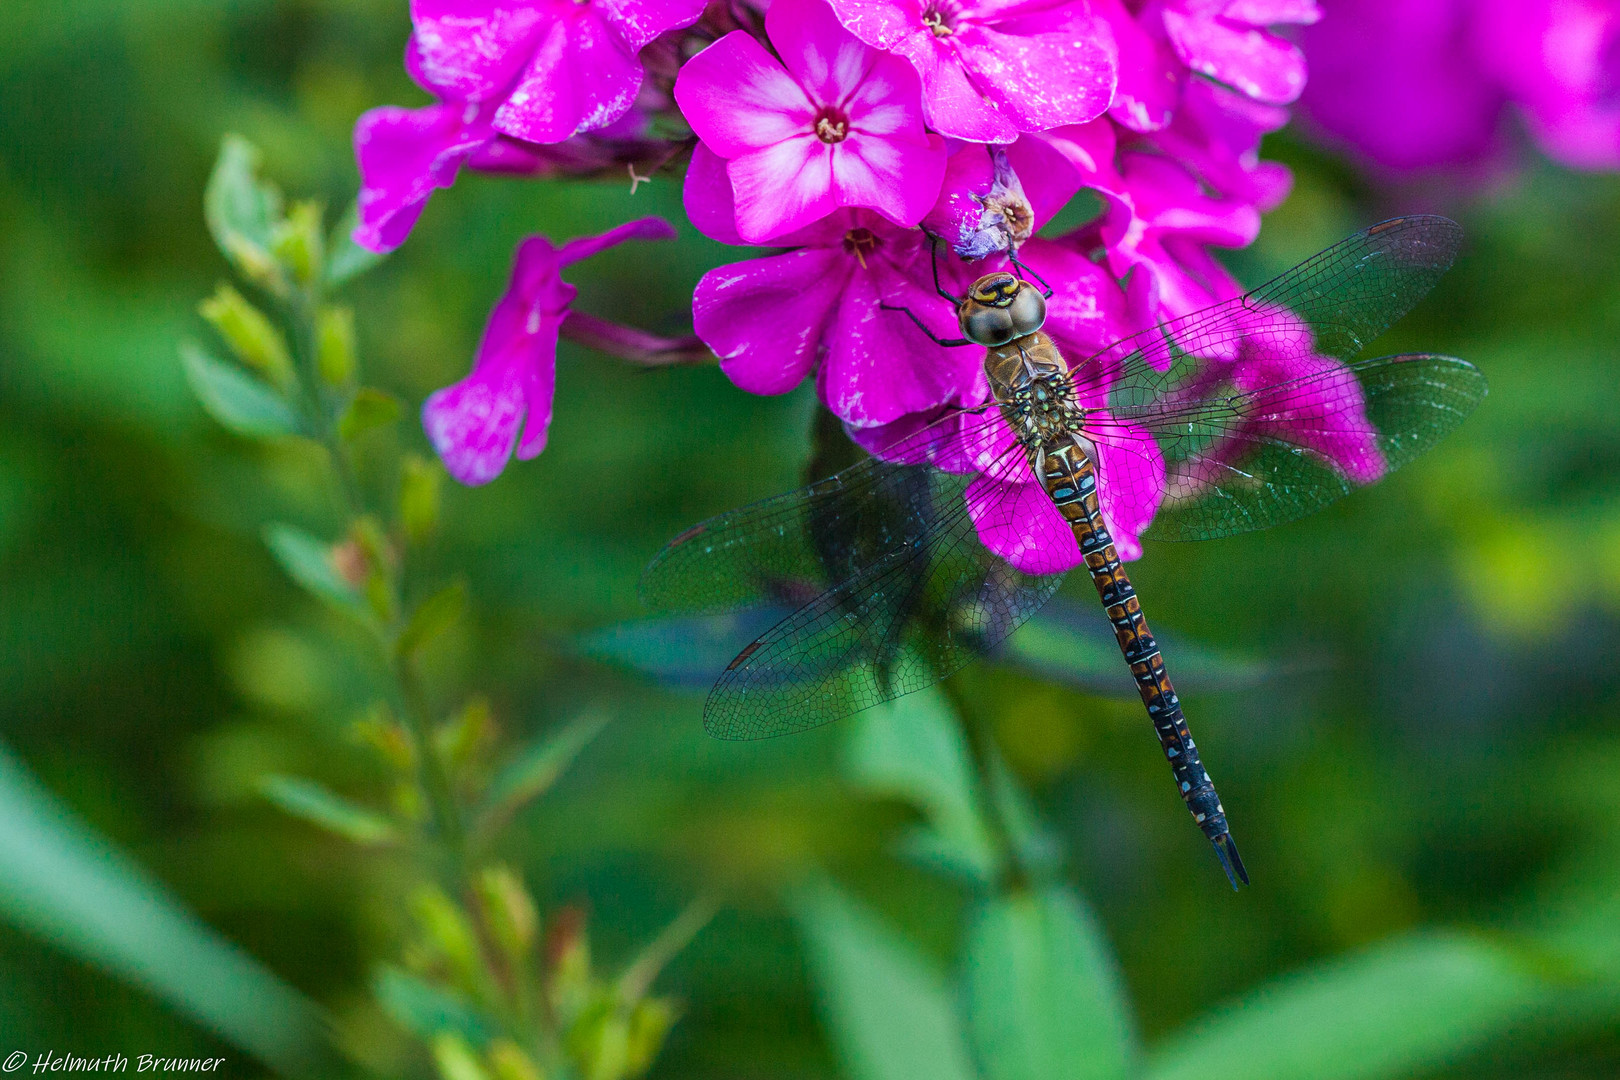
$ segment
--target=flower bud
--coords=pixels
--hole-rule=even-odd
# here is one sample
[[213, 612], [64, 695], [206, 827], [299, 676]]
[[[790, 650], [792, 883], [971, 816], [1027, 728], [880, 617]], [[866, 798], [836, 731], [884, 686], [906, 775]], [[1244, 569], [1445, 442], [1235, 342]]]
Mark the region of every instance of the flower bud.
[[476, 888], [490, 935], [509, 959], [515, 962], [523, 961], [533, 948], [539, 932], [539, 919], [535, 904], [517, 874], [505, 865], [486, 868], [478, 877]]
[[271, 235], [271, 250], [276, 257], [291, 273], [294, 280], [306, 287], [318, 280], [324, 257], [324, 241], [322, 233], [322, 208], [317, 202], [301, 201], [290, 207], [286, 217], [275, 225]]
[[199, 312], [217, 331], [243, 363], [263, 375], [271, 384], [284, 391], [293, 384], [294, 372], [285, 338], [266, 316], [230, 285], [221, 283], [213, 296], [199, 304]]
[[318, 372], [323, 382], [334, 388], [345, 388], [353, 382], [357, 368], [354, 319], [353, 310], [347, 307], [323, 307], [317, 312], [316, 335], [316, 359]]

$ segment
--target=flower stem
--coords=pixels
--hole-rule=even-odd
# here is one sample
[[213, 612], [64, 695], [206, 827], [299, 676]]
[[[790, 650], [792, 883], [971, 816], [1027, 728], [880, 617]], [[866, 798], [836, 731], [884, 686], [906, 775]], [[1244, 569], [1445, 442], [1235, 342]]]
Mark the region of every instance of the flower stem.
[[657, 367], [711, 363], [715, 356], [702, 341], [692, 334], [674, 338], [665, 337], [572, 310], [565, 317], [560, 330], [560, 337], [641, 366]]

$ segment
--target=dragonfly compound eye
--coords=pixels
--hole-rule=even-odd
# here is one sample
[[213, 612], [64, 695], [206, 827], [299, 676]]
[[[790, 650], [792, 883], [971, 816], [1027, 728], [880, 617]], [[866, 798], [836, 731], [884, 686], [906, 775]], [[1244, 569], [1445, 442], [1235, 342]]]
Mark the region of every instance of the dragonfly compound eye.
[[964, 335], [970, 340], [986, 347], [996, 347], [1007, 343], [1016, 337], [1012, 316], [1008, 308], [987, 306], [970, 300], [964, 307], [960, 320]]
[[1042, 293], [1032, 285], [1025, 282], [1008, 309], [1012, 322], [1013, 331], [1018, 337], [1036, 332], [1042, 327], [1046, 314], [1046, 304]]

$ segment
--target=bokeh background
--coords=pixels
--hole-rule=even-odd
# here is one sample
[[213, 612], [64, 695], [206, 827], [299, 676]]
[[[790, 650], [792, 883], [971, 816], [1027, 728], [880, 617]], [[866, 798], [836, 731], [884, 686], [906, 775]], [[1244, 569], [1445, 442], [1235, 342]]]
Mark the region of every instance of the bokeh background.
[[[1198, 662], [1182, 693], [1256, 882], [1233, 896], [1173, 793], [1128, 683], [1084, 689], [985, 664], [956, 679], [1038, 805], [1115, 954], [1153, 1076], [1271, 1076], [1252, 1046], [1360, 1024], [1314, 1075], [1579, 1078], [1620, 1076], [1620, 251], [1620, 178], [1572, 173], [1534, 157], [1485, 180], [1385, 182], [1314, 142], [1307, 127], [1273, 136], [1265, 151], [1296, 168], [1296, 191], [1230, 265], [1250, 283], [1391, 212], [1437, 208], [1460, 218], [1470, 239], [1453, 274], [1377, 351], [1434, 350], [1472, 359], [1491, 379], [1491, 397], [1462, 430], [1417, 465], [1305, 522], [1232, 541], [1153, 546], [1132, 574], [1163, 636]], [[285, 580], [260, 540], [267, 520], [336, 528], [308, 449], [248, 443], [222, 432], [191, 399], [176, 344], [206, 335], [195, 306], [228, 271], [201, 222], [202, 189], [224, 132], [249, 136], [282, 187], [343, 208], [354, 194], [349, 128], [365, 107], [421, 100], [399, 68], [408, 25], [403, 0], [27, 0], [0, 5], [0, 933], [0, 1050], [225, 1055], [234, 1076], [266, 1068], [197, 1016], [196, 1001], [316, 1002], [338, 1020], [349, 1070], [421, 1075], [425, 1061], [370, 1000], [371, 971], [396, 951], [404, 917], [396, 868], [281, 814], [257, 793], [263, 773], [301, 773], [361, 794], [381, 783], [346, 727], [372, 691], [362, 649], [331, 615]], [[810, 452], [811, 400], [745, 396], [711, 368], [641, 371], [564, 344], [550, 448], [484, 490], [449, 490], [434, 563], [469, 580], [475, 613], [433, 657], [432, 680], [487, 693], [502, 731], [519, 741], [593, 709], [612, 722], [504, 844], [545, 905], [582, 905], [598, 957], [622, 961], [705, 884], [730, 883], [725, 907], [658, 984], [684, 1004], [654, 1077], [833, 1077], [842, 1073], [800, 938], [773, 889], [809, 863], [825, 866], [942, 967], [950, 965], [966, 894], [893, 855], [911, 812], [848, 789], [844, 726], [757, 746], [714, 743], [701, 734], [701, 693], [663, 687], [613, 658], [613, 626], [644, 617], [634, 595], [638, 571], [666, 538], [697, 519], [800, 483]], [[471, 175], [435, 201], [409, 244], [353, 290], [367, 378], [413, 403], [462, 373], [521, 236], [592, 234], [636, 214], [663, 213], [682, 228], [678, 243], [622, 247], [573, 270], [583, 310], [680, 333], [694, 282], [729, 255], [683, 223], [676, 182], [514, 182]], [[425, 446], [411, 422], [377, 439]], [[1072, 580], [1064, 592], [1089, 606], [1089, 584]], [[1444, 962], [1401, 966], [1432, 947]]]

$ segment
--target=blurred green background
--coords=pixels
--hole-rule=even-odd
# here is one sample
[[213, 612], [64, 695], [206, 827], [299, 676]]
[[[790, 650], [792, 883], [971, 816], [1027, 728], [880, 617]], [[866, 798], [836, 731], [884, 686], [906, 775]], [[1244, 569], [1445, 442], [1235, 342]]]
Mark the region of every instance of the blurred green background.
[[[1232, 265], [1251, 282], [1392, 211], [1441, 208], [1463, 220], [1469, 245], [1453, 274], [1377, 351], [1436, 350], [1472, 359], [1491, 378], [1491, 397], [1459, 433], [1414, 467], [1304, 523], [1230, 541], [1153, 547], [1131, 573], [1164, 636], [1215, 659], [1182, 694], [1256, 883], [1234, 896], [1177, 801], [1132, 692], [1086, 693], [985, 664], [957, 678], [1062, 843], [1069, 878], [1096, 910], [1156, 1076], [1277, 1077], [1254, 1047], [1321, 1035], [1327, 1058], [1304, 1075], [1584, 1078], [1620, 1076], [1620, 273], [1620, 180], [1534, 164], [1486, 189], [1378, 188], [1287, 132], [1267, 148], [1297, 169], [1297, 191]], [[0, 10], [0, 736], [0, 1050], [227, 1055], [232, 1076], [264, 1068], [219, 1032], [320, 1003], [353, 1061], [386, 1076], [423, 1067], [368, 996], [372, 966], [394, 954], [404, 918], [395, 868], [282, 815], [256, 793], [265, 772], [309, 774], [346, 793], [375, 793], [383, 782], [347, 730], [374, 677], [353, 634], [284, 579], [260, 540], [265, 521], [290, 520], [327, 535], [339, 526], [308, 448], [245, 443], [206, 419], [186, 388], [175, 346], [206, 335], [194, 307], [228, 272], [201, 223], [202, 190], [223, 132], [240, 131], [266, 150], [266, 174], [339, 210], [354, 196], [349, 128], [367, 106], [422, 101], [399, 68], [408, 22], [403, 0], [14, 0]], [[621, 963], [708, 882], [732, 883], [727, 906], [659, 982], [685, 1006], [654, 1077], [829, 1077], [841, 1074], [802, 945], [774, 890], [811, 860], [825, 866], [943, 968], [950, 965], [965, 894], [892, 854], [912, 815], [897, 803], [856, 797], [840, 780], [846, 725], [755, 746], [713, 743], [700, 730], [701, 699], [583, 655], [580, 635], [640, 616], [634, 582], [661, 542], [696, 519], [798, 484], [809, 454], [810, 401], [748, 397], [711, 368], [646, 372], [564, 345], [550, 448], [485, 490], [449, 490], [434, 566], [469, 578], [476, 614], [432, 660], [431, 683], [486, 692], [503, 733], [517, 741], [592, 709], [613, 722], [504, 845], [545, 904], [586, 907], [598, 956]], [[571, 271], [585, 311], [679, 333], [696, 278], [729, 255], [684, 224], [677, 181], [550, 184], [469, 176], [434, 201], [409, 245], [354, 289], [366, 377], [413, 403], [463, 373], [521, 236], [591, 234], [636, 214], [663, 213], [681, 226], [679, 243], [622, 247]], [[409, 421], [373, 447], [423, 443]]]

